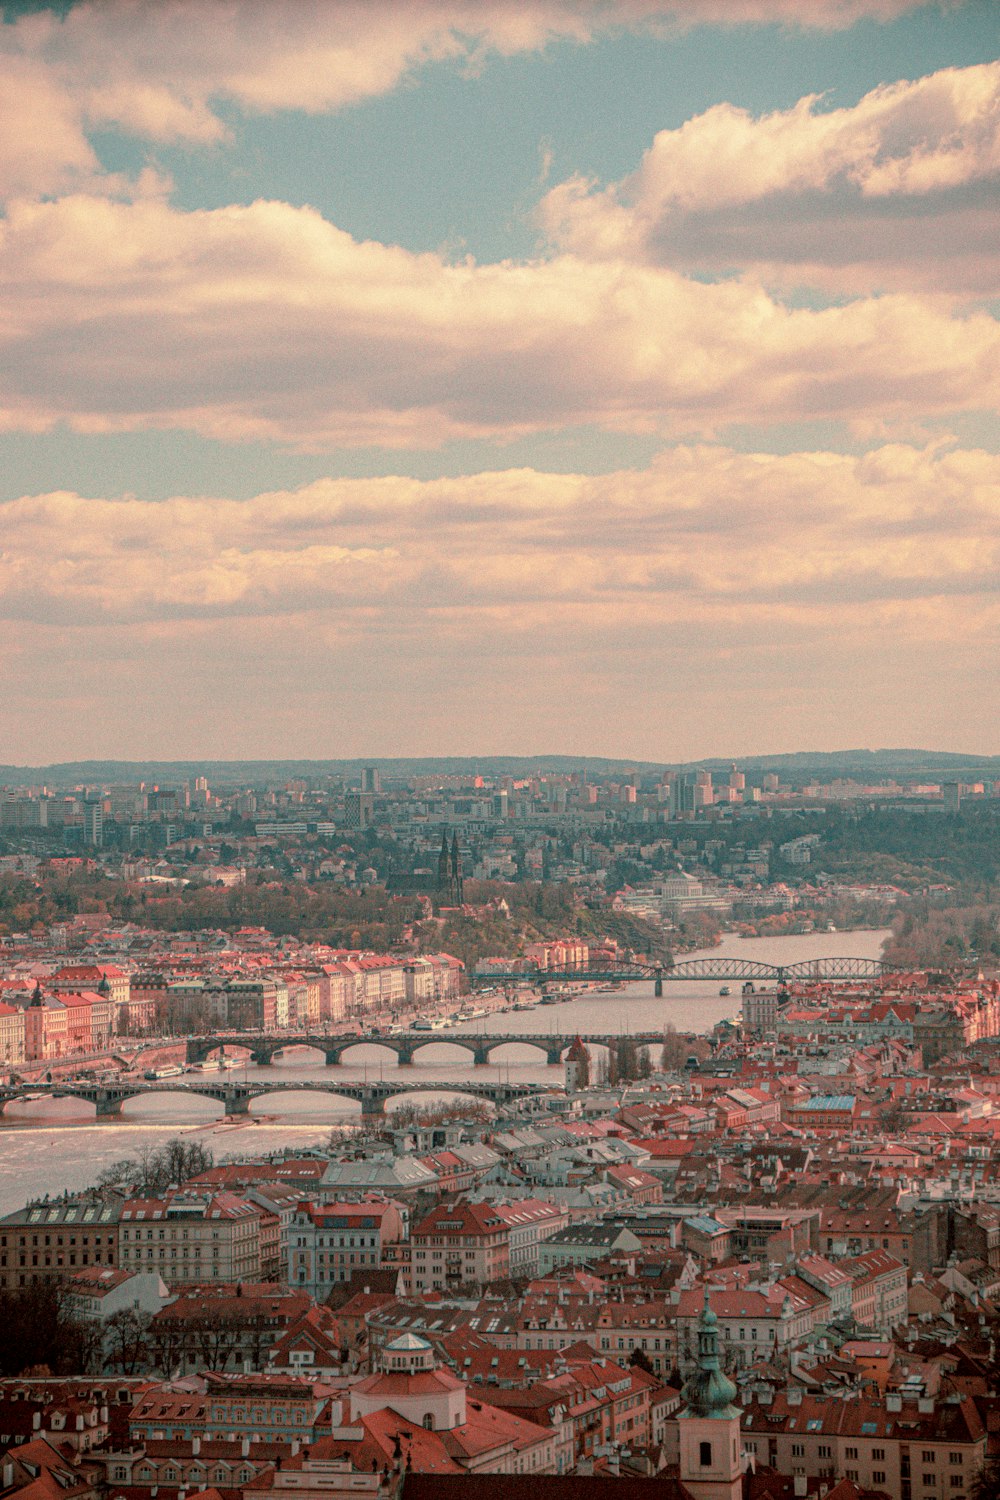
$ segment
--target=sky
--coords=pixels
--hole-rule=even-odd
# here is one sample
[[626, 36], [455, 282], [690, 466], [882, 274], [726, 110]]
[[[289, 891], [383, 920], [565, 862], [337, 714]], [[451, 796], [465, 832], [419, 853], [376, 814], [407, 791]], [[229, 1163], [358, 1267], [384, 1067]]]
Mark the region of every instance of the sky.
[[0, 762], [28, 765], [87, 758], [236, 758], [565, 753], [662, 760], [890, 745], [1000, 754], [1000, 60], [1000, 5], [986, 0], [107, 0], [1, 7], [0, 63]]

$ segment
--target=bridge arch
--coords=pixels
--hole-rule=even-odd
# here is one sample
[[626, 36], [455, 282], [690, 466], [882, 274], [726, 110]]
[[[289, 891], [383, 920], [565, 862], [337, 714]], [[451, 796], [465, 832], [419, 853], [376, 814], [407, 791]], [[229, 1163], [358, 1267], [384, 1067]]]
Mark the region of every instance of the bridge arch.
[[398, 1090], [388, 1089], [381, 1098], [382, 1110], [388, 1115], [411, 1104], [420, 1107], [420, 1101], [430, 1095], [442, 1098], [446, 1107], [452, 1103], [475, 1102], [486, 1106], [492, 1112], [496, 1112], [496, 1101], [488, 1095], [477, 1091], [474, 1084], [463, 1086], [462, 1082], [448, 1083], [429, 1081], [425, 1084], [414, 1084]]
[[[70, 1100], [82, 1106], [84, 1120], [97, 1117], [97, 1106], [93, 1100], [69, 1088], [56, 1090], [48, 1088], [42, 1091], [26, 1086], [22, 1088], [13, 1088], [0, 1094], [0, 1119], [11, 1125], [21, 1120], [27, 1123], [36, 1121], [45, 1109], [51, 1114], [55, 1105], [57, 1115], [61, 1112], [58, 1107], [62, 1100]], [[80, 1121], [80, 1117], [65, 1111], [67, 1123]]]
[[[295, 1039], [280, 1044], [272, 1048], [270, 1061], [274, 1063], [279, 1058], [283, 1059], [283, 1067], [290, 1068], [296, 1066], [313, 1066], [325, 1064], [328, 1060], [331, 1048], [318, 1040]], [[298, 1052], [310, 1054], [299, 1062], [292, 1059], [290, 1054]]]
[[163, 1087], [127, 1093], [118, 1103], [113, 1112], [124, 1121], [156, 1121], [156, 1102], [159, 1095], [181, 1093], [190, 1101], [194, 1095], [198, 1101], [193, 1107], [190, 1121], [186, 1115], [176, 1123], [180, 1125], [223, 1118], [226, 1112], [224, 1097], [197, 1088], [173, 1089]]
[[477, 1051], [477, 1061], [480, 1052], [483, 1062], [499, 1062], [503, 1060], [499, 1055], [506, 1048], [512, 1046], [528, 1047], [541, 1054], [545, 1062], [551, 1065], [555, 1065], [561, 1062], [565, 1051], [570, 1044], [562, 1036], [554, 1036], [548, 1040], [537, 1036], [520, 1036], [512, 1034], [501, 1038], [493, 1038]]
[[[417, 1054], [423, 1052], [430, 1047], [449, 1047], [458, 1048], [475, 1058], [478, 1049], [475, 1038], [460, 1035], [422, 1034], [407, 1040], [406, 1047], [411, 1061], [415, 1059]], [[403, 1061], [404, 1051], [400, 1048], [400, 1060]]]
[[[322, 1084], [310, 1086], [306, 1084], [299, 1086], [277, 1081], [272, 1088], [265, 1084], [255, 1090], [248, 1100], [246, 1114], [250, 1119], [270, 1115], [280, 1115], [287, 1119], [303, 1118], [311, 1125], [323, 1111], [327, 1120], [333, 1114], [354, 1118], [361, 1110], [361, 1090], [348, 1085], [342, 1086]], [[312, 1101], [314, 1107], [312, 1111], [300, 1107], [306, 1101]], [[286, 1100], [293, 1108], [286, 1109]]]
[[777, 966], [756, 960], [736, 958], [712, 957], [678, 962], [664, 970], [663, 979], [676, 981], [681, 979], [713, 981], [725, 979], [775, 982], [780, 975]]
[[337, 1048], [330, 1060], [350, 1066], [362, 1066], [358, 1062], [352, 1063], [349, 1056], [355, 1049], [372, 1047], [379, 1049], [395, 1062], [399, 1060], [402, 1046], [395, 1038], [381, 1037], [361, 1037], [351, 1038]]

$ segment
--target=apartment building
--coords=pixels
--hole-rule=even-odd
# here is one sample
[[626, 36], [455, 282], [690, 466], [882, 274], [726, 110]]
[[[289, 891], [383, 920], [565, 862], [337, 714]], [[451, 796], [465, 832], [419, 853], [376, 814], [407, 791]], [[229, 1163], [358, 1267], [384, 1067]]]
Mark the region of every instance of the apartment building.
[[7, 1289], [26, 1285], [36, 1279], [68, 1276], [78, 1269], [91, 1266], [113, 1267], [118, 1264], [120, 1200], [79, 1197], [46, 1202], [33, 1202], [0, 1220], [0, 1287]]
[[908, 1286], [905, 1266], [886, 1250], [876, 1249], [840, 1263], [840, 1268], [852, 1276], [852, 1311], [855, 1323], [861, 1328], [873, 1330], [883, 1336], [889, 1336], [894, 1328], [906, 1322], [908, 1314]]
[[411, 1237], [411, 1279], [413, 1291], [442, 1290], [471, 1285], [483, 1287], [510, 1274], [510, 1228], [500, 1209], [491, 1204], [460, 1201], [437, 1206], [414, 1230]]
[[0, 1064], [15, 1068], [25, 1062], [25, 1021], [24, 1012], [18, 1007], [0, 1003]]
[[187, 1189], [169, 1193], [160, 1199], [130, 1199], [122, 1209], [119, 1236], [119, 1262], [125, 1269], [157, 1271], [169, 1285], [214, 1282], [260, 1281], [261, 1277], [260, 1229], [263, 1209], [229, 1192], [214, 1193]]
[[811, 1397], [792, 1390], [754, 1401], [744, 1412], [742, 1428], [745, 1449], [759, 1464], [772, 1466], [784, 1474], [821, 1478], [844, 1477], [867, 1489], [880, 1490], [903, 1500], [966, 1500], [972, 1482], [986, 1455], [986, 1432], [972, 1399], [965, 1397], [907, 1399], [890, 1393], [881, 1402], [859, 1397]]
[[497, 1205], [498, 1212], [507, 1224], [509, 1233], [509, 1273], [512, 1278], [533, 1276], [537, 1272], [539, 1260], [539, 1247], [546, 1240], [568, 1225], [568, 1209], [563, 1206], [535, 1199], [526, 1199]]
[[385, 1199], [367, 1197], [354, 1201], [325, 1203], [301, 1202], [293, 1215], [288, 1234], [287, 1271], [289, 1285], [298, 1290], [306, 1290], [317, 1301], [325, 1301], [334, 1286], [350, 1280], [355, 1273], [378, 1268], [382, 1264], [385, 1245], [401, 1241], [405, 1231], [405, 1212], [400, 1205]]

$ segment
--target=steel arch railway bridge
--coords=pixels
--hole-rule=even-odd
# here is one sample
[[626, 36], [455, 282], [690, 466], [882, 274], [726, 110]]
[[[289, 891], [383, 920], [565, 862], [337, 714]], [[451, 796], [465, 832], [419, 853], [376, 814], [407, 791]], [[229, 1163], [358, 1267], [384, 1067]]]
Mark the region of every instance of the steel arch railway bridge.
[[677, 982], [735, 982], [786, 985], [795, 981], [838, 983], [876, 979], [894, 971], [894, 967], [879, 959], [836, 957], [803, 960], [791, 965], [773, 965], [750, 959], [715, 956], [662, 965], [638, 963], [560, 970], [522, 970], [474, 972], [469, 981], [475, 986], [531, 983], [544, 985], [552, 982], [619, 983], [652, 980], [658, 996], [663, 994], [663, 984]]

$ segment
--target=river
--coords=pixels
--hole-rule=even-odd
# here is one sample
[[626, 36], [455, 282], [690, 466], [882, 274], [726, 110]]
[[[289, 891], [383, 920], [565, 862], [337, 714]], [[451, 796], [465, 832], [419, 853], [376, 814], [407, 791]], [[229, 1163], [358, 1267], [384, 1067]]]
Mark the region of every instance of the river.
[[[124, 1104], [126, 1122], [94, 1122], [92, 1107], [73, 1098], [8, 1104], [0, 1133], [0, 1214], [11, 1212], [33, 1196], [78, 1190], [93, 1182], [101, 1169], [117, 1159], [189, 1132], [213, 1151], [217, 1160], [322, 1143], [331, 1127], [348, 1125], [360, 1116], [357, 1102], [325, 1094], [296, 1093], [267, 1096], [255, 1102], [250, 1118], [223, 1121], [220, 1105], [209, 1099], [173, 1094], [139, 1097]], [[671, 1023], [678, 1032], [708, 1033], [718, 1020], [738, 1013], [740, 984], [733, 983], [730, 997], [721, 997], [716, 982], [666, 982], [662, 999], [654, 998], [650, 981], [519, 1013], [498, 1014], [455, 1031], [510, 1035], [511, 1041], [494, 1050], [489, 1066], [475, 1067], [468, 1052], [442, 1039], [419, 1050], [412, 1065], [400, 1068], [393, 1053], [372, 1043], [352, 1048], [349, 1062], [329, 1068], [308, 1048], [291, 1049], [267, 1069], [248, 1065], [228, 1077], [280, 1082], [341, 1079], [345, 1082], [441, 1080], [441, 1092], [421, 1095], [422, 1102], [448, 1098], [448, 1084], [460, 1085], [463, 1080], [554, 1083], [562, 1079], [558, 1069], [546, 1065], [535, 1048], [516, 1042], [518, 1034], [663, 1031]], [[803, 960], [842, 956], [879, 958], [886, 931], [866, 931], [745, 939], [727, 933], [718, 947], [684, 957], [734, 957], [787, 965]]]

